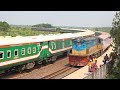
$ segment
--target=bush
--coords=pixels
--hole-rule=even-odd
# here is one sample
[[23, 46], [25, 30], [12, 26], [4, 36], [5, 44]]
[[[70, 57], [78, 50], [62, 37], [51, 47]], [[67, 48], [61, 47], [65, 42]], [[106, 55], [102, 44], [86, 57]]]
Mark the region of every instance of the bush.
[[10, 27], [10, 25], [6, 22], [5, 21], [3, 22], [0, 21], [0, 30], [3, 31], [7, 31]]

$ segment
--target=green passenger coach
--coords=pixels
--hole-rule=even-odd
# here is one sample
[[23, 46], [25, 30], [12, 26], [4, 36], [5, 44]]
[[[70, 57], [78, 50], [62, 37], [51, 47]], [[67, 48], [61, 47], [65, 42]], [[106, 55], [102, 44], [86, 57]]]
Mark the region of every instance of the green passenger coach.
[[[59, 39], [61, 40], [57, 39], [59, 40], [54, 40], [42, 42], [23, 43], [17, 44], [12, 44], [8, 45], [0, 46], [0, 64], [4, 63], [2, 64], [4, 65], [0, 65], [0, 71], [16, 70], [19, 71], [27, 69], [29, 69], [33, 68], [35, 64], [41, 64], [49, 62], [52, 62], [56, 60], [58, 56], [63, 55], [61, 54], [69, 53], [71, 49], [72, 41], [71, 39]], [[12, 63], [10, 61], [17, 61]], [[23, 59], [25, 60], [22, 60]], [[9, 69], [10, 68], [12, 69]]]
[[[1, 65], [3, 61], [4, 66], [3, 64], [3, 68], [0, 64], [0, 70], [1, 70], [11, 67], [19, 65], [30, 62], [32, 62], [32, 61], [27, 59], [28, 57], [33, 56], [39, 54], [40, 48], [41, 50], [40, 43], [26, 43], [28, 44], [23, 43], [25, 44], [12, 45], [0, 46], [0, 59]], [[17, 60], [19, 61], [15, 63], [15, 62], [12, 63], [12, 65], [10, 61], [16, 61], [14, 60], [18, 61]], [[23, 61], [19, 60], [21, 59], [26, 59]], [[6, 63], [8, 64], [5, 64]]]

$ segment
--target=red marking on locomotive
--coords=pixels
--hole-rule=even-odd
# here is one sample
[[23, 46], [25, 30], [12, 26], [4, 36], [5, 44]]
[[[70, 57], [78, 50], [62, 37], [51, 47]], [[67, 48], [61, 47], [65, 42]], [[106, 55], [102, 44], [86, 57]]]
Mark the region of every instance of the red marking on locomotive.
[[79, 56], [69, 55], [69, 64], [75, 66], [84, 66], [88, 64], [88, 57], [86, 56]]

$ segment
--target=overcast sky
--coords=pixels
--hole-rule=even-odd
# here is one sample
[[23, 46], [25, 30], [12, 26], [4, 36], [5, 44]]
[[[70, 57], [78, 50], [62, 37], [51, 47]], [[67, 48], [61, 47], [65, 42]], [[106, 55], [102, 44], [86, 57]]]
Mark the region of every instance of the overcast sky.
[[48, 23], [53, 25], [54, 26], [74, 26], [83, 27], [81, 26], [86, 27], [108, 27], [112, 25], [112, 21], [116, 12], [117, 11], [0, 11], [0, 21], [6, 21], [10, 24], [21, 25], [31, 25], [43, 23]]

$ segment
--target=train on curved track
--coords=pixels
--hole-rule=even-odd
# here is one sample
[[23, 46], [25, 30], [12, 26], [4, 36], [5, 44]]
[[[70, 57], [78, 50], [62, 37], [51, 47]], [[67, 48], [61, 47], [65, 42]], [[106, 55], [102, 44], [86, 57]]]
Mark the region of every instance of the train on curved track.
[[[78, 49], [73, 46], [74, 44], [72, 43], [76, 42], [77, 39], [93, 37], [95, 38], [97, 38], [93, 36], [95, 36], [95, 32], [88, 30], [82, 30], [81, 32], [75, 33], [67, 33], [54, 35], [50, 35], [42, 36], [44, 35], [34, 36], [28, 36], [24, 37], [20, 36], [14, 37], [8, 37], [0, 39], [0, 73], [6, 73], [14, 71], [22, 71], [24, 70], [33, 68], [36, 65], [41, 65], [45, 63], [52, 62], [56, 61], [57, 57], [58, 57], [64, 54], [68, 54], [72, 51], [72, 56], [75, 55], [77, 55], [73, 53], [74, 52], [78, 51], [79, 52], [83, 52], [78, 50]], [[70, 59], [70, 64], [72, 65], [71, 61]], [[95, 42], [94, 46], [96, 44]], [[100, 43], [100, 44], [104, 45], [101, 43]], [[91, 44], [92, 46], [94, 45], [92, 44]], [[72, 62], [74, 62], [73, 59]], [[86, 46], [89, 47], [91, 46]], [[75, 51], [73, 50], [77, 50]], [[80, 49], [81, 50], [81, 47]], [[101, 49], [102, 51], [102, 48]]]
[[105, 52], [109, 47], [112, 41], [112, 40], [109, 34], [104, 32], [96, 32], [100, 35], [96, 36], [92, 36], [88, 37], [78, 38], [72, 40], [72, 52], [69, 56], [69, 64], [73, 66], [84, 66], [88, 64], [88, 63], [91, 58], [91, 56], [97, 57], [102, 56], [100, 55], [104, 53], [102, 52]]

